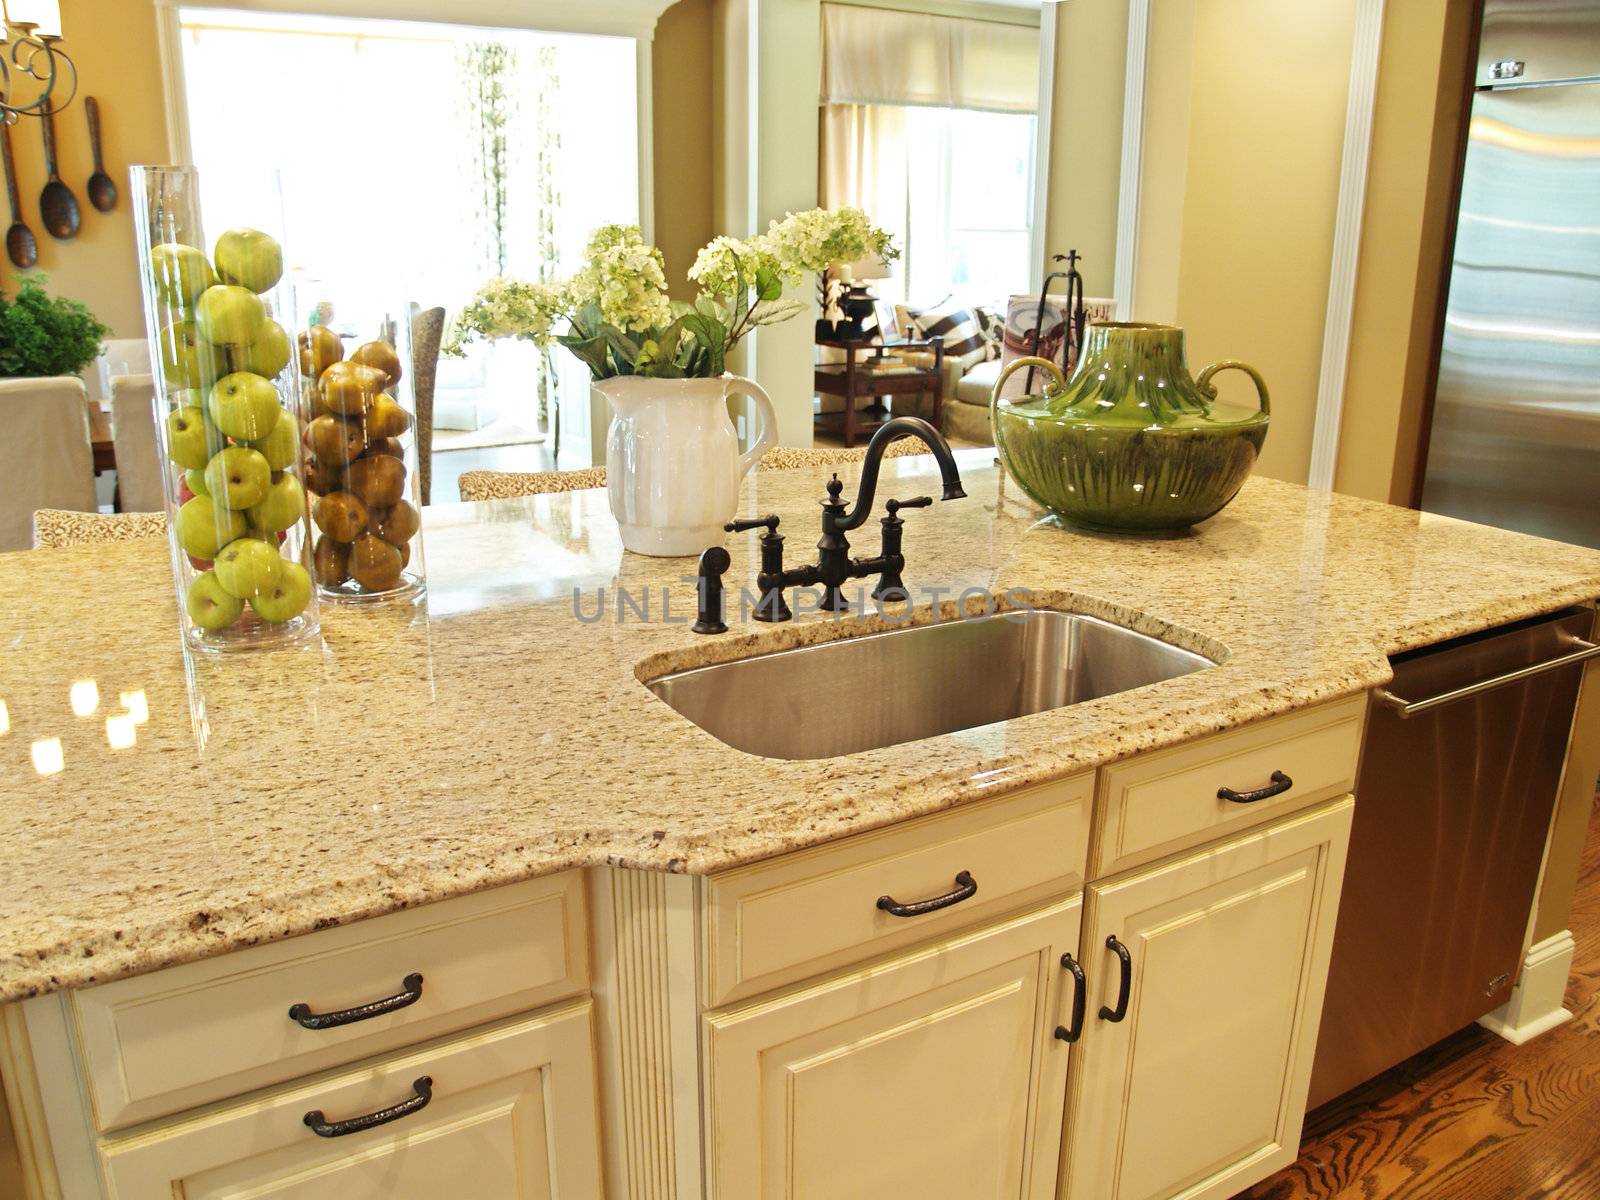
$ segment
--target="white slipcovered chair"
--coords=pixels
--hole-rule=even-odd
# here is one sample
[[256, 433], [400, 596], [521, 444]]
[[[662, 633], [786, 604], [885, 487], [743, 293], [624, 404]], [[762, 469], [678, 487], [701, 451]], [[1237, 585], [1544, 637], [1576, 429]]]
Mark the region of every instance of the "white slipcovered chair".
[[85, 387], [75, 376], [0, 380], [0, 531], [0, 552], [31, 548], [33, 513], [44, 508], [93, 512], [97, 509]]
[[111, 417], [116, 461], [118, 506], [122, 512], [151, 512], [164, 510], [164, 497], [154, 412], [154, 386], [150, 374], [114, 375], [110, 381]]

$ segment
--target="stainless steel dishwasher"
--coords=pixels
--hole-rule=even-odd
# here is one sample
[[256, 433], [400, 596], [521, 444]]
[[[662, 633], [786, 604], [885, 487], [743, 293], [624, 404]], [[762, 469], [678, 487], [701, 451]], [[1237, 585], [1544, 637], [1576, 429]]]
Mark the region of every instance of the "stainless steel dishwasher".
[[1600, 654], [1591, 641], [1595, 613], [1584, 606], [1394, 657], [1394, 682], [1374, 694], [1357, 786], [1354, 822], [1309, 1100], [1321, 1104], [1473, 1022], [1505, 1002], [1516, 977], [1576, 705], [1583, 661]]

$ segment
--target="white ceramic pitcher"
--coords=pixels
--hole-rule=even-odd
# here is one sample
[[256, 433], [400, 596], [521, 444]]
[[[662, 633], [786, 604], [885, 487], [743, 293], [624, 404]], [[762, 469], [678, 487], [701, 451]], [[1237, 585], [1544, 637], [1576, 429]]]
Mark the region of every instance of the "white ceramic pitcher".
[[[592, 384], [610, 403], [612, 414], [608, 432], [606, 462], [610, 507], [620, 527], [624, 548], [639, 554], [664, 557], [696, 555], [725, 539], [724, 525], [735, 515], [740, 482], [776, 439], [777, 419], [770, 397], [757, 383], [744, 377], [728, 374], [716, 379], [661, 379], [642, 377], [615, 377]], [[726, 400], [735, 394], [752, 397], [761, 416], [759, 436], [741, 456]]]

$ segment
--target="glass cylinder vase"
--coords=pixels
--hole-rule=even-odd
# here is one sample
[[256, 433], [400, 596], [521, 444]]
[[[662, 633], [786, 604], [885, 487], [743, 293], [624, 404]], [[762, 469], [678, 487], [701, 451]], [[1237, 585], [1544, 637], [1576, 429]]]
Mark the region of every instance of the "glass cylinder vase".
[[[297, 328], [291, 288], [283, 281], [283, 204], [275, 172], [250, 189], [232, 189], [231, 226], [209, 241], [203, 228], [200, 173], [193, 167], [137, 166], [132, 169], [136, 233], [155, 394], [154, 404], [178, 607], [185, 641], [198, 650], [229, 650], [296, 644], [316, 636], [320, 629], [319, 605], [312, 574], [312, 530], [306, 492], [302, 432], [306, 423], [289, 330]], [[250, 196], [240, 213], [237, 197]]]
[[417, 421], [412, 375], [414, 370], [412, 305], [404, 304], [388, 312], [348, 315], [324, 282], [305, 281], [299, 285], [303, 308], [313, 316], [297, 336], [297, 359], [305, 404], [312, 415], [306, 429], [307, 479], [314, 528], [313, 573], [321, 596], [334, 601], [360, 603], [419, 599], [425, 592]]

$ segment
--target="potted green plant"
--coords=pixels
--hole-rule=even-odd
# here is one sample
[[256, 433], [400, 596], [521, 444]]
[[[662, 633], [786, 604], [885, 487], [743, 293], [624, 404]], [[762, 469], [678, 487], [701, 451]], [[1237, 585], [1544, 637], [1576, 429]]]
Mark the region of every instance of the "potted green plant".
[[33, 274], [22, 277], [14, 298], [0, 290], [0, 378], [75, 376], [95, 361], [108, 330], [82, 303], [63, 297], [49, 297], [44, 288], [44, 275]]
[[[726, 357], [753, 329], [791, 319], [808, 305], [783, 298], [784, 289], [830, 267], [874, 254], [889, 261], [898, 256], [889, 236], [857, 208], [791, 213], [751, 239], [719, 237], [700, 250], [687, 278], [700, 288], [693, 304], [668, 299], [663, 257], [634, 226], [606, 225], [588, 243], [581, 270], [570, 279], [539, 284], [502, 277], [489, 282], [457, 318], [444, 351], [455, 354], [476, 338], [520, 337], [542, 346], [560, 344], [583, 361], [613, 414], [607, 439], [608, 496], [626, 549], [657, 556], [693, 555], [723, 539], [722, 527], [734, 513], [740, 481], [775, 439], [776, 419], [769, 396], [754, 381], [725, 373]], [[763, 415], [761, 434], [742, 456], [725, 401], [732, 394], [749, 395]]]

